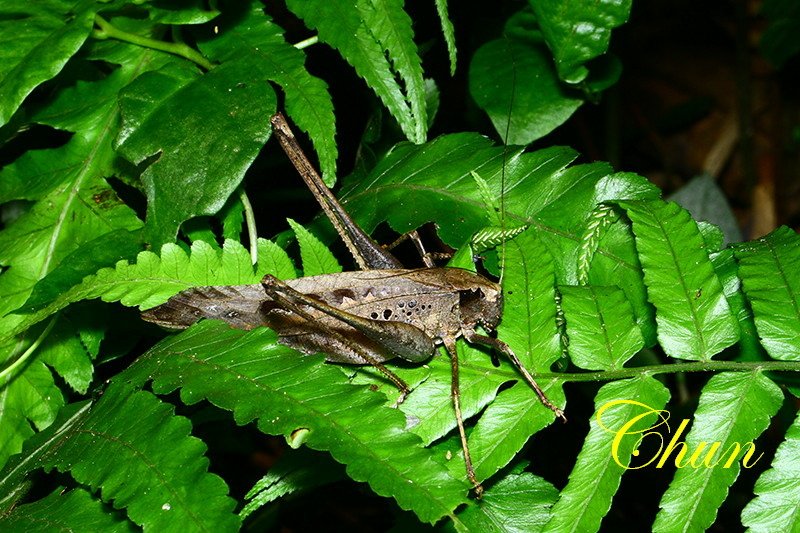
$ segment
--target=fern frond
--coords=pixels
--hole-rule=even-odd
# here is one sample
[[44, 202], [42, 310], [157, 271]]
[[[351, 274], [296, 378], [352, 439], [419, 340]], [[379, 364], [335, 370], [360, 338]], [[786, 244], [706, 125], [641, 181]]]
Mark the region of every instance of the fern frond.
[[[29, 440], [22, 454], [13, 457], [6, 468], [4, 478], [0, 479], [0, 509], [7, 512], [16, 502], [26, 475], [40, 468], [68, 473], [79, 482], [100, 491], [102, 499], [126, 510], [128, 517], [138, 525], [158, 531], [168, 530], [177, 523], [199, 531], [212, 531], [238, 527], [239, 519], [232, 513], [235, 502], [227, 496], [228, 489], [222, 479], [208, 472], [208, 460], [203, 456], [206, 446], [192, 435], [189, 420], [175, 415], [171, 406], [163, 403], [147, 391], [134, 391], [120, 380], [110, 386], [96, 403], [86, 402], [71, 405], [64, 409], [55, 423]], [[126, 468], [118, 468], [122, 461]]]
[[275, 332], [261, 328], [247, 333], [231, 329], [219, 322], [204, 321], [161, 343], [140, 358], [124, 375], [124, 379], [140, 386], [151, 380], [154, 392], [161, 394], [180, 389], [182, 400], [189, 404], [205, 399], [221, 408], [232, 411], [237, 423], [242, 424], [255, 420], [260, 430], [269, 434], [290, 436], [300, 428], [307, 432], [305, 444], [311, 448], [330, 452], [334, 459], [346, 465], [348, 476], [359, 481], [366, 481], [377, 494], [394, 498], [403, 509], [412, 509], [422, 521], [433, 522], [451, 513], [464, 499], [468, 486], [464, 480], [451, 475], [435, 451], [423, 448], [421, 439], [405, 430], [406, 420], [402, 413], [385, 405], [385, 397], [360, 386], [353, 386], [338, 368], [323, 364], [322, 357], [300, 355], [295, 351], [277, 344]]

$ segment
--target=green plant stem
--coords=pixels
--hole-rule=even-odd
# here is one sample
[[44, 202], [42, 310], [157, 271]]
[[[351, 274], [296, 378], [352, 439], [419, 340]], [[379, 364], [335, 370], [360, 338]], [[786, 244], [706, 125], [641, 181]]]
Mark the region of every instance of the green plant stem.
[[254, 212], [251, 204], [243, 188], [240, 193], [240, 199], [244, 208], [245, 220], [250, 246], [250, 252], [252, 264], [256, 265], [258, 261], [257, 234]]
[[766, 371], [787, 371], [800, 372], [800, 362], [777, 361], [744, 362], [726, 361], [708, 361], [704, 362], [696, 362], [669, 364], [627, 368], [619, 370], [581, 373], [537, 373], [535, 378], [544, 380], [551, 379], [556, 379], [568, 382], [606, 381], [637, 377], [641, 375], [649, 375], [684, 372], [749, 371], [761, 370]]
[[99, 15], [95, 15], [95, 24], [100, 28], [92, 33], [95, 37], [101, 39], [111, 38], [148, 48], [162, 51], [185, 58], [195, 63], [206, 70], [210, 70], [214, 68], [214, 64], [209, 61], [196, 50], [181, 42], [177, 43], [170, 43], [149, 38], [126, 32], [114, 26]]
[[315, 35], [299, 42], [293, 45], [296, 48], [301, 50], [313, 45], [319, 42], [319, 38]]
[[17, 359], [0, 371], [0, 383], [5, 383], [17, 368], [18, 368], [25, 363], [45, 339], [52, 329], [56, 322], [54, 317], [37, 338]]

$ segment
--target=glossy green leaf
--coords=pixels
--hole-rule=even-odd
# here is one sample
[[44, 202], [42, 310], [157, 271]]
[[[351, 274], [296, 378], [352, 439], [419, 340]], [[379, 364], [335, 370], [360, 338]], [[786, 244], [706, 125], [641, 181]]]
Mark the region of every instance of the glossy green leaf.
[[[447, 354], [440, 349], [425, 366], [430, 370], [419, 385], [413, 386], [413, 391], [399, 408], [410, 419], [409, 430], [418, 435], [427, 446], [457, 428], [451, 393], [451, 365]], [[459, 385], [462, 415], [465, 419], [480, 413], [485, 406], [494, 399], [501, 384], [515, 378], [513, 370], [505, 365], [502, 372], [493, 367], [487, 354], [464, 343], [459, 343], [457, 348], [459, 356]], [[408, 373], [401, 371], [397, 373], [409, 382], [414, 381]], [[463, 472], [463, 463], [459, 472]]]
[[86, 393], [94, 376], [93, 362], [100, 350], [100, 343], [104, 336], [105, 320], [100, 319], [86, 309], [73, 308], [55, 317], [56, 322], [54, 327], [40, 345], [36, 354], [37, 358], [55, 370], [72, 389], [82, 394]]
[[[23, 442], [34, 434], [34, 428], [41, 430], [49, 426], [55, 419], [59, 411], [66, 403], [61, 391], [54, 381], [51, 371], [42, 361], [33, 360], [24, 369], [20, 376], [10, 383], [3, 383], [0, 387], [0, 404], [3, 408], [0, 412], [0, 464], [5, 464], [9, 457], [22, 449]], [[30, 342], [20, 345], [16, 342], [1, 345], [5, 354], [11, 354], [15, 359]]]
[[631, 0], [603, 0], [599, 1], [581, 0], [573, 0], [566, 2], [559, 0], [528, 0], [538, 20], [543, 35], [555, 58], [560, 78], [568, 83], [580, 83], [590, 74], [585, 63], [606, 53], [610, 42], [611, 30], [627, 21], [632, 4]]
[[786, 437], [777, 450], [770, 469], [761, 474], [753, 490], [756, 496], [744, 509], [741, 516], [742, 524], [754, 533], [767, 533], [773, 531], [795, 531], [800, 529], [800, 469], [796, 458], [800, 455], [800, 416], [798, 416], [786, 433]]
[[542, 44], [536, 45], [505, 39], [498, 39], [485, 44], [474, 55], [470, 64], [469, 79], [470, 93], [480, 108], [488, 114], [500, 138], [507, 144], [527, 144], [546, 135], [566, 121], [584, 101], [579, 96], [562, 87], [553, 68], [549, 54]]
[[733, 248], [727, 248], [710, 256], [715, 270], [723, 286], [723, 290], [733, 313], [738, 322], [740, 332], [739, 349], [744, 360], [762, 360], [767, 357], [761, 345], [754, 320], [752, 309], [745, 296], [739, 276], [739, 268], [734, 256]]
[[707, 360], [738, 340], [739, 329], [732, 314], [696, 223], [687, 212], [675, 204], [657, 200], [644, 202], [620, 202], [633, 223], [637, 249], [644, 271], [649, 300], [656, 306], [659, 342], [668, 355], [678, 358], [696, 360]]
[[121, 512], [114, 512], [110, 506], [95, 498], [84, 488], [69, 490], [58, 489], [40, 500], [15, 507], [9, 514], [0, 516], [0, 527], [5, 531], [24, 531], [30, 533], [40, 532], [45, 533], [56, 531], [101, 531], [111, 533], [122, 533], [135, 531], [132, 523]]
[[[384, 220], [398, 233], [404, 233], [432, 221], [436, 222], [439, 236], [448, 245], [457, 248], [486, 226], [494, 225], [487, 214], [492, 210], [472, 176], [473, 171], [485, 181], [497, 204], [503, 189], [506, 227], [533, 226], [553, 258], [556, 277], [558, 284], [573, 284], [577, 282], [579, 249], [597, 204], [610, 199], [645, 199], [658, 197], [658, 190], [641, 177], [630, 173], [612, 173], [606, 164], [569, 166], [576, 154], [567, 148], [557, 147], [526, 153], [511, 147], [494, 147], [486, 138], [471, 134], [444, 135], [420, 147], [407, 144], [399, 144], [362, 180], [345, 182], [340, 197], [345, 208], [365, 230], [370, 231]], [[650, 345], [656, 340], [652, 306], [648, 302], [634, 241], [628, 225], [619, 223], [605, 233], [591, 261], [590, 282], [599, 285], [616, 285], [623, 289], [633, 308], [637, 322]]]
[[[659, 381], [651, 377], [644, 376], [637, 378], [610, 383], [600, 388], [595, 399], [595, 412], [590, 423], [590, 429], [569, 480], [558, 501], [552, 508], [552, 517], [543, 531], [552, 532], [597, 531], [611, 504], [611, 499], [616, 492], [626, 468], [638, 468], [638, 465], [630, 467], [631, 458], [640, 443], [643, 433], [660, 424], [659, 415], [669, 398], [669, 392]], [[619, 431], [625, 432], [618, 442], [616, 436]]]
[[205, 444], [190, 435], [191, 425], [187, 419], [175, 415], [171, 406], [160, 401], [148, 392], [131, 390], [121, 381], [112, 385], [95, 404], [87, 402], [71, 405], [52, 426], [29, 440], [23, 453], [13, 458], [0, 474], [0, 509], [8, 511], [20, 496], [19, 490], [27, 475], [41, 468], [69, 473], [78, 482], [100, 491], [102, 499], [126, 510], [129, 518], [138, 525], [156, 530], [165, 530], [176, 523], [201, 531], [207, 531], [238, 527], [238, 518], [232, 513], [235, 503], [227, 495], [227, 486], [218, 476], [208, 473], [208, 461], [204, 456]]
[[413, 510], [423, 522], [433, 522], [451, 513], [455, 507], [463, 502], [468, 486], [465, 479], [452, 477], [434, 453], [423, 448], [420, 439], [405, 430], [406, 421], [401, 412], [386, 406], [386, 397], [363, 386], [352, 386], [338, 368], [323, 364], [322, 357], [303, 356], [277, 344], [275, 334], [265, 328], [246, 333], [230, 329], [220, 322], [204, 321], [163, 342], [139, 359], [124, 377], [137, 385], [153, 380], [153, 390], [160, 395], [180, 388], [182, 400], [190, 404], [206, 399], [224, 409], [233, 411], [237, 423], [244, 424], [254, 420], [264, 433], [289, 436], [300, 428], [308, 432], [305, 444], [311, 448], [330, 452], [334, 459], [346, 465], [348, 475], [353, 479], [367, 482], [377, 494], [394, 498], [402, 508]]
[[[756, 449], [749, 460], [746, 454], [753, 449], [750, 444], [768, 427], [771, 417], [778, 411], [783, 399], [780, 389], [761, 372], [743, 372], [739, 373], [720, 373], [711, 378], [703, 390], [694, 418], [693, 425], [687, 436], [681, 435], [681, 428], [673, 426], [672, 441], [685, 441], [686, 447], [677, 446], [670, 454], [668, 443], [661, 451], [661, 458], [681, 465], [662, 499], [653, 529], [658, 532], [687, 531], [703, 531], [713, 524], [718, 510], [740, 470], [739, 461], [743, 459], [752, 466], [761, 456], [761, 451]], [[717, 441], [721, 445], [715, 450], [713, 446]], [[735, 450], [739, 454], [731, 461]], [[686, 449], [685, 455], [680, 454], [681, 449]]]
[[96, 3], [88, 0], [47, 0], [36, 2], [27, 2], [19, 0], [8, 0], [0, 8], [0, 77], [0, 126], [6, 124], [25, 98], [40, 84], [52, 78], [61, 71], [65, 64], [78, 50], [90, 34], [93, 25]]
[[571, 360], [576, 366], [589, 370], [612, 370], [621, 368], [644, 344], [640, 329], [635, 324], [632, 309], [623, 291], [617, 287], [586, 286], [560, 286], [559, 290], [562, 296], [561, 304], [567, 321], [566, 325], [569, 338], [569, 351]]
[[735, 252], [744, 291], [752, 307], [755, 318], [755, 323], [763, 346], [772, 358], [785, 360], [800, 360], [800, 273], [797, 266], [800, 261], [800, 237], [788, 227], [781, 227], [765, 237], [736, 247]]
[[381, 100], [400, 126], [406, 137], [416, 143], [425, 142], [427, 115], [425, 104], [425, 93], [421, 65], [413, 35], [411, 20], [405, 12], [402, 0], [351, 0], [346, 4], [333, 4], [325, 0], [289, 0], [286, 5], [310, 27], [316, 30], [320, 39], [335, 48], [365, 81]]
[[82, 281], [85, 276], [93, 274], [102, 268], [110, 266], [123, 259], [131, 259], [142, 250], [142, 244], [140, 238], [140, 232], [131, 232], [127, 230], [116, 230], [101, 236], [87, 243], [71, 253], [52, 271], [35, 285], [29, 298], [17, 312], [28, 312], [37, 310], [49, 303], [68, 290]]
[[148, 199], [146, 230], [150, 242], [157, 247], [174, 239], [181, 223], [195, 216], [214, 214], [221, 209], [243, 178], [245, 172], [268, 138], [270, 129], [268, 118], [275, 112], [277, 103], [274, 92], [268, 83], [269, 77], [244, 61], [232, 61], [219, 66], [202, 76], [193, 68], [183, 63], [172, 63], [161, 69], [143, 74], [121, 92], [119, 99], [123, 120], [122, 129], [116, 143], [120, 154], [136, 165], [151, 161], [141, 176]]

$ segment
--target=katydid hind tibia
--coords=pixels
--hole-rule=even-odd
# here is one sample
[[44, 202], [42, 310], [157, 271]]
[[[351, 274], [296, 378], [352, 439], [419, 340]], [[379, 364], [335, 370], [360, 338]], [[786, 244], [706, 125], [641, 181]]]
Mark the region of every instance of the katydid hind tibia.
[[324, 183], [302, 151], [283, 116], [277, 113], [271, 120], [274, 132], [285, 151], [354, 257], [361, 270], [314, 276], [282, 281], [268, 275], [258, 285], [196, 287], [177, 294], [164, 304], [143, 313], [143, 319], [171, 328], [185, 328], [202, 318], [221, 319], [236, 328], [245, 329], [267, 326], [278, 332], [280, 342], [305, 353], [324, 352], [330, 362], [373, 365], [401, 391], [397, 404], [411, 391], [408, 385], [382, 363], [395, 357], [414, 362], [425, 361], [434, 354], [437, 345], [444, 345], [451, 362], [451, 394], [468, 477], [479, 497], [483, 490], [474, 473], [460, 406], [456, 339], [461, 336], [468, 342], [489, 346], [507, 355], [545, 406], [564, 420], [563, 411], [549, 401], [534, 379], [507, 344], [495, 338], [479, 334], [477, 328], [492, 332], [501, 320], [503, 295], [499, 284], [469, 270], [435, 266], [423, 249], [415, 232], [410, 235], [422, 252], [427, 268], [405, 269], [393, 255], [374, 241], [353, 221]]

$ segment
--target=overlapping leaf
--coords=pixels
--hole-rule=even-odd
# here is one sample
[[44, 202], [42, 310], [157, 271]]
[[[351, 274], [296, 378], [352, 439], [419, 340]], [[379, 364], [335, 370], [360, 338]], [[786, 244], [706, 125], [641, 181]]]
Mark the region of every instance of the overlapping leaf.
[[277, 102], [274, 92], [269, 85], [269, 76], [245, 62], [228, 61], [203, 75], [187, 63], [175, 61], [158, 70], [145, 73], [121, 92], [119, 101], [123, 119], [122, 129], [117, 140], [117, 150], [125, 158], [138, 165], [149, 159], [154, 159], [141, 176], [148, 199], [146, 228], [149, 241], [156, 246], [173, 241], [181, 223], [197, 215], [211, 215], [221, 209], [243, 178], [245, 172], [267, 140], [270, 130], [268, 119], [276, 110]]
[[470, 93], [476, 102], [489, 116], [498, 134], [505, 143], [526, 145], [547, 134], [565, 122], [584, 101], [577, 95], [569, 93], [560, 83], [553, 68], [550, 55], [542, 43], [536, 45], [509, 39], [498, 39], [485, 44], [473, 55], [469, 71]]
[[290, 218], [288, 221], [294, 232], [299, 243], [304, 274], [307, 276], [340, 272], [342, 271], [342, 267], [333, 255], [313, 234]]
[[[550, 366], [561, 354], [556, 324], [555, 285], [552, 259], [544, 246], [538, 239], [534, 230], [530, 229], [507, 244], [503, 285], [505, 298], [503, 320], [498, 330], [498, 337], [509, 345], [530, 372], [548, 371]], [[517, 373], [518, 383], [498, 395], [477, 423], [469, 439], [476, 474], [479, 479], [486, 479], [508, 464], [532, 435], [553, 421], [554, 414], [539, 402], [538, 398], [525, 381]], [[540, 382], [541, 386], [555, 405], [564, 406], [563, 393], [558, 382]]]
[[[422, 146], [398, 145], [362, 180], [349, 186], [346, 181], [341, 196], [345, 207], [362, 227], [369, 231], [385, 220], [398, 232], [403, 233], [432, 221], [437, 223], [439, 236], [450, 246], [459, 247], [483, 227], [496, 224], [487, 217], [487, 205], [472, 175], [473, 171], [486, 182], [493, 197], [499, 199], [503, 189], [506, 227], [533, 226], [553, 257], [556, 277], [559, 284], [574, 284], [577, 280], [577, 253], [596, 204], [612, 199], [645, 199], [658, 197], [657, 189], [640, 176], [628, 173], [612, 173], [606, 164], [568, 166], [576, 156], [569, 148], [557, 147], [524, 154], [517, 148], [493, 147], [486, 138], [471, 134], [443, 135]], [[591, 263], [589, 279], [592, 284], [618, 286], [624, 290], [648, 345], [654, 343], [653, 310], [648, 302], [634, 242], [628, 226], [619, 222], [605, 233]]]
[[575, 84], [585, 80], [590, 72], [584, 63], [606, 53], [610, 42], [611, 30], [627, 21], [630, 11], [632, 2], [628, 0], [577, 1], [567, 2], [556, 0], [530, 0], [529, 2], [535, 13], [546, 42], [553, 52], [560, 77], [566, 82]]
[[497, 531], [527, 533], [541, 530], [551, 516], [551, 508], [559, 492], [546, 480], [528, 473], [511, 472], [486, 491], [480, 505], [474, 502], [456, 516], [453, 522], [455, 529], [463, 531]]
[[8, 512], [19, 497], [27, 475], [40, 468], [67, 472], [79, 482], [99, 491], [103, 499], [125, 509], [128, 516], [135, 524], [156, 530], [164, 530], [178, 523], [199, 531], [215, 531], [238, 526], [238, 518], [232, 513], [235, 502], [227, 497], [227, 487], [219, 477], [208, 473], [208, 461], [204, 456], [205, 444], [190, 435], [191, 428], [188, 420], [174, 415], [172, 407], [161, 402], [150, 393], [142, 391], [134, 392], [121, 381], [112, 385], [95, 405], [88, 402], [71, 405], [52, 426], [29, 440], [23, 454], [15, 456], [0, 474], [0, 508]]
[[[687, 467], [678, 469], [660, 504], [661, 509], [653, 526], [654, 531], [701, 531], [707, 529], [714, 521], [719, 507], [727, 496], [729, 488], [738, 476], [740, 458], [750, 450], [750, 445], [767, 427], [771, 418], [777, 411], [782, 401], [781, 390], [768, 378], [759, 371], [750, 373], [720, 373], [711, 378], [704, 388], [695, 414], [693, 427], [687, 436], [678, 440], [685, 441], [687, 451], [682, 457], [677, 449], [667, 458], [667, 450], [662, 451], [662, 458]], [[748, 463], [752, 465], [761, 455], [756, 449]], [[717, 443], [721, 446], [715, 450], [709, 443]], [[693, 469], [692, 465], [709, 465]], [[735, 451], [738, 455], [733, 461], [731, 457]]]
[[222, 250], [217, 250], [204, 241], [195, 241], [189, 254], [176, 244], [167, 244], [162, 247], [160, 256], [148, 251], [139, 254], [135, 263], [120, 260], [114, 268], [105, 268], [88, 277], [44, 307], [28, 315], [17, 329], [25, 329], [77, 301], [100, 298], [108, 302], [120, 301], [124, 305], [146, 309], [164, 302], [171, 296], [190, 287], [216, 285], [234, 285], [258, 283], [267, 272], [284, 279], [294, 277], [295, 273], [294, 267], [284, 251], [269, 241], [259, 240], [259, 264], [254, 269], [248, 251], [237, 241], [226, 241]]
[[559, 286], [562, 297], [562, 306], [567, 322], [567, 332], [569, 339], [569, 350], [571, 361], [578, 367], [590, 370], [611, 369], [618, 369], [644, 345], [641, 332], [635, 323], [631, 307], [623, 291], [617, 287], [587, 286]]
[[[619, 487], [622, 475], [630, 463], [632, 454], [640, 442], [640, 437], [652, 427], [661, 424], [658, 412], [663, 409], [669, 397], [669, 392], [660, 382], [651, 377], [641, 377], [636, 379], [613, 382], [602, 387], [595, 398], [595, 413], [591, 420], [590, 429], [569, 480], [552, 511], [552, 517], [543, 531], [597, 531], [611, 504], [611, 499]], [[617, 432], [622, 432], [623, 438], [617, 441]]]
[[367, 83], [381, 100], [398, 123], [407, 138], [417, 143], [424, 142], [427, 128], [427, 112], [425, 102], [425, 91], [420, 59], [413, 38], [412, 21], [405, 11], [401, 0], [352, 0], [346, 4], [333, 4], [325, 0], [288, 0], [287, 6], [309, 26], [317, 31], [320, 39], [334, 47]]
[[78, 488], [67, 491], [59, 489], [38, 501], [16, 507], [7, 515], [0, 517], [0, 527], [7, 531], [25, 531], [30, 533], [39, 532], [45, 533], [55, 531], [101, 531], [111, 533], [123, 533], [135, 531], [132, 524], [120, 513], [114, 513], [109, 505], [104, 505], [101, 501], [97, 500], [85, 489]]
[[232, 411], [237, 422], [243, 424], [255, 420], [261, 431], [290, 437], [297, 430], [306, 431], [305, 444], [312, 448], [330, 452], [336, 460], [346, 465], [348, 475], [355, 480], [367, 482], [376, 493], [395, 498], [402, 508], [413, 510], [422, 521], [433, 522], [451, 513], [464, 499], [468, 486], [465, 479], [453, 477], [434, 452], [424, 449], [418, 437], [405, 430], [406, 421], [402, 413], [386, 406], [386, 397], [365, 387], [351, 386], [339, 369], [323, 364], [322, 357], [303, 357], [293, 350], [278, 345], [273, 331], [260, 329], [247, 333], [230, 329], [223, 324], [209, 320], [196, 325], [185, 332], [166, 340], [139, 359], [125, 375], [126, 379], [141, 385], [152, 379], [154, 391], [160, 394], [180, 388], [181, 398], [189, 404], [205, 399], [222, 408]]
[[4, 2], [0, 9], [0, 83], [0, 126], [5, 125], [26, 96], [40, 84], [54, 77], [77, 51], [89, 35], [93, 25], [96, 3], [89, 0], [49, 0], [38, 2], [12, 0]]
[[800, 237], [788, 227], [781, 227], [762, 239], [738, 246], [735, 250], [744, 291], [752, 307], [759, 336], [762, 344], [771, 357], [784, 360], [800, 360], [800, 271], [797, 266], [800, 262]]
[[[264, 76], [263, 84], [268, 79], [280, 85], [286, 94], [285, 105], [286, 111], [302, 130], [308, 132], [320, 163], [322, 173], [326, 183], [331, 187], [335, 181], [337, 149], [334, 138], [335, 132], [333, 106], [325, 82], [309, 73], [304, 64], [304, 54], [284, 40], [282, 28], [271, 21], [260, 3], [241, 2], [230, 6], [222, 20], [217, 21], [215, 33], [208, 35], [206, 40], [200, 42], [200, 47], [212, 60], [243, 65]], [[268, 115], [260, 120], [266, 122]], [[251, 83], [246, 78], [241, 81]]]
[[[41, 331], [35, 331], [10, 343], [7, 334], [21, 331], [23, 318], [6, 315], [27, 300], [37, 282], [66, 262], [75, 266], [71, 259], [78, 250], [116, 231], [137, 230], [142, 225], [132, 210], [121, 202], [104, 178], [112, 174], [114, 155], [111, 144], [118, 118], [116, 93], [152, 62], [157, 62], [161, 55], [127, 49], [118, 56], [126, 58], [126, 65], [115, 70], [107, 76], [92, 82], [79, 81], [58, 93], [52, 102], [30, 117], [32, 121], [75, 133], [65, 145], [54, 149], [30, 151], [3, 169], [0, 180], [3, 185], [0, 201], [21, 198], [39, 200], [0, 234], [0, 264], [12, 267], [0, 274], [0, 315], [0, 329], [4, 338], [0, 357], [7, 366], [21, 356]], [[39, 361], [34, 361], [2, 388], [3, 408], [0, 412], [0, 441], [6, 444], [0, 453], [0, 463], [10, 454], [19, 451], [21, 442], [31, 431], [26, 419], [32, 421], [40, 429], [51, 423], [64, 400], [48, 369]], [[84, 364], [87, 353], [82, 349], [72, 353], [72, 364], [63, 359], [71, 354], [62, 351], [62, 367], [82, 368], [83, 375], [70, 377], [74, 384], [91, 380], [91, 368]], [[28, 192], [24, 189], [29, 179], [32, 186]]]
[[676, 204], [655, 200], [643, 202], [621, 202], [633, 224], [637, 248], [644, 272], [649, 299], [657, 309], [658, 334], [660, 343], [666, 353], [673, 357], [696, 360], [707, 360], [738, 340], [739, 329], [732, 314], [720, 281], [715, 272], [697, 225], [688, 213]]

